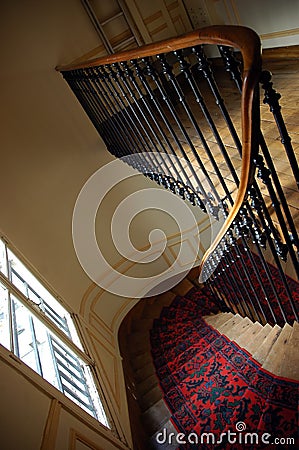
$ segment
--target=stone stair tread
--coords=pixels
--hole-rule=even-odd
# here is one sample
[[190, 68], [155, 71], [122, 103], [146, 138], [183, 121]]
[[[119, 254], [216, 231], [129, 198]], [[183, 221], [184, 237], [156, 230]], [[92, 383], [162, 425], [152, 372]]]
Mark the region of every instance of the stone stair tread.
[[222, 334], [224, 334], [243, 319], [239, 314], [236, 314], [227, 321], [218, 327], [218, 331]]
[[140, 340], [144, 340], [149, 339], [149, 337], [150, 335], [148, 330], [143, 330], [141, 331], [131, 332], [131, 333], [128, 337], [128, 343], [129, 345], [134, 344]]
[[173, 292], [177, 295], [183, 296], [187, 294], [194, 286], [193, 283], [186, 278], [182, 280], [182, 281], [172, 288], [172, 292]]
[[172, 303], [173, 299], [177, 296], [173, 293], [169, 291], [169, 292], [164, 293], [163, 295], [147, 308], [144, 309], [142, 314], [141, 317], [142, 319], [149, 318], [153, 318], [151, 319], [157, 318], [159, 317], [163, 306], [168, 306]]
[[158, 297], [156, 296], [152, 296], [154, 297], [150, 297], [143, 299], [141, 299], [147, 303], [147, 305], [150, 305], [156, 302], [154, 301], [157, 301]]
[[143, 319], [139, 318], [141, 319], [134, 319], [132, 322], [131, 328], [132, 332], [138, 332], [144, 330], [149, 330], [152, 328], [153, 324], [153, 318], [147, 318]]
[[253, 354], [253, 358], [261, 364], [263, 364], [268, 355], [268, 354], [278, 337], [281, 332], [281, 327], [276, 324], [272, 329], [266, 338], [260, 346]]
[[249, 353], [254, 354], [260, 347], [271, 331], [272, 330], [272, 326], [270, 324], [266, 324], [246, 345], [246, 349]]
[[138, 394], [139, 396], [143, 396], [153, 388], [158, 383], [156, 374], [153, 374], [151, 375], [140, 382], [138, 382], [137, 387]]
[[145, 365], [139, 369], [134, 371], [134, 376], [136, 380], [137, 384], [138, 383], [142, 381], [146, 378], [156, 373], [155, 370], [152, 360], [149, 360], [146, 365]]
[[149, 390], [146, 394], [140, 397], [139, 396], [139, 400], [142, 412], [144, 412], [156, 403], [163, 397], [162, 392], [159, 386], [156, 384], [153, 388]]
[[128, 341], [129, 351], [130, 355], [134, 356], [144, 352], [147, 350], [150, 351], [150, 344], [149, 333], [147, 332], [135, 332], [128, 336]]
[[[177, 450], [178, 446], [177, 441], [176, 443], [174, 437], [173, 436], [169, 443], [169, 435], [174, 436], [178, 435], [178, 433], [170, 419], [163, 425], [162, 429], [158, 430], [151, 438], [149, 443], [150, 447], [151, 450]], [[165, 443], [163, 442], [166, 441]]]
[[249, 332], [247, 331], [253, 326], [253, 322], [247, 317], [243, 318], [241, 319], [243, 320], [238, 321], [236, 324], [232, 325], [228, 331], [224, 333], [230, 340], [234, 340], [238, 337], [245, 332]]
[[193, 283], [194, 283], [194, 280], [196, 283], [199, 277], [199, 268], [197, 267], [193, 267], [195, 268], [191, 269], [187, 276], [187, 279]]
[[151, 362], [152, 362], [152, 358], [150, 352], [146, 351], [137, 355], [131, 355], [130, 360], [131, 363], [134, 370], [136, 370], [136, 371], [141, 369], [145, 366]]
[[143, 309], [145, 308], [146, 304], [143, 300], [142, 298], [134, 307], [134, 320], [141, 318], [142, 312], [143, 314]]
[[289, 324], [285, 324], [282, 330], [277, 339], [273, 344], [262, 366], [263, 368], [272, 373], [279, 376], [283, 376], [282, 374], [283, 370], [282, 363], [282, 359], [288, 345], [293, 328]]
[[206, 316], [203, 317], [206, 322], [215, 328], [216, 328], [221, 325], [222, 325], [226, 322], [233, 317], [233, 314], [229, 312], [226, 312], [222, 313], [218, 313], [214, 315]]
[[142, 421], [148, 432], [151, 435], [155, 434], [170, 418], [171, 414], [164, 401], [163, 398], [142, 413]]
[[289, 338], [288, 343], [281, 361], [281, 376], [295, 380], [299, 381], [299, 354], [298, 350], [299, 346], [299, 326], [298, 322], [294, 322], [293, 328], [291, 334]]
[[239, 336], [235, 336], [234, 340], [240, 347], [246, 346], [246, 350], [249, 351], [248, 348], [248, 343], [255, 339], [258, 334], [263, 328], [263, 326], [258, 322], [256, 322], [247, 328], [243, 329], [243, 333], [241, 329], [240, 332]]

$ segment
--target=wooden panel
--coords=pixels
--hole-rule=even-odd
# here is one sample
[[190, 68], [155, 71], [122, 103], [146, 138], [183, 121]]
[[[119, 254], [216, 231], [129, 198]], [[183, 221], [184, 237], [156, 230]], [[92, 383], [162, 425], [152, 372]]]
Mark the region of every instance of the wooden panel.
[[96, 420], [91, 418], [90, 423], [81, 421], [69, 412], [63, 408], [60, 415], [60, 420], [57, 435], [56, 445], [52, 450], [106, 450], [125, 449], [129, 447], [118, 441], [113, 435], [110, 430], [108, 430], [98, 424]]
[[0, 431], [1, 431], [1, 449], [5, 450], [28, 449], [39, 449], [43, 438], [43, 433], [47, 420], [48, 413], [50, 405], [50, 399], [32, 383], [31, 383], [20, 373], [0, 359], [1, 381]]

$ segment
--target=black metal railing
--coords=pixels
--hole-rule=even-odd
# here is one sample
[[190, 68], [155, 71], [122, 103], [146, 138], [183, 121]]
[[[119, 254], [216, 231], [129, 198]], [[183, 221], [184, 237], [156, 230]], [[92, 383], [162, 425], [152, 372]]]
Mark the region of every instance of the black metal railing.
[[[209, 27], [186, 36], [129, 52], [125, 52], [80, 66], [62, 68], [61, 72], [103, 139], [109, 151], [118, 158], [126, 157], [126, 161], [145, 175], [218, 219], [224, 216], [226, 224], [203, 261], [201, 276], [229, 308], [263, 323], [282, 323], [298, 320], [297, 287], [285, 272], [298, 277], [298, 235], [293, 213], [289, 207], [285, 186], [282, 185], [267, 143], [260, 126], [260, 104], [259, 81], [264, 92], [264, 103], [269, 105], [281, 144], [281, 151], [286, 157], [289, 183], [298, 182], [298, 165], [279, 105], [279, 94], [273, 89], [271, 74], [260, 67], [258, 37], [244, 27]], [[219, 57], [212, 59], [207, 57], [204, 44], [218, 44]], [[242, 59], [237, 58], [231, 47], [240, 47]]]

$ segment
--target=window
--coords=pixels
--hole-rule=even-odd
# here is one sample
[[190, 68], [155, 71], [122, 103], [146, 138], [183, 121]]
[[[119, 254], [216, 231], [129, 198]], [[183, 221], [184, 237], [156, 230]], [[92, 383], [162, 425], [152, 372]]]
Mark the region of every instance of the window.
[[108, 421], [95, 386], [91, 370], [92, 363], [89, 358], [84, 352], [71, 316], [7, 246], [4, 241], [0, 240], [0, 343], [46, 380], [58, 389], [74, 402], [108, 428]]

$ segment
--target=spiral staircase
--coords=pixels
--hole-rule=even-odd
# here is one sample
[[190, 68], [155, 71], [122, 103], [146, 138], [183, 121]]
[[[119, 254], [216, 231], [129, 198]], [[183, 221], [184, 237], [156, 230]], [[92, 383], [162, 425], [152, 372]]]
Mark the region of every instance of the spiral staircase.
[[[195, 287], [199, 289], [197, 282], [197, 270], [192, 270], [184, 280], [168, 292], [156, 297], [141, 300], [137, 305], [128, 315], [122, 324], [119, 335], [119, 340], [124, 363], [128, 400], [130, 406], [133, 435], [135, 439], [134, 446], [137, 450], [156, 449], [177, 449], [178, 445], [162, 444], [157, 441], [157, 436], [163, 432], [167, 434], [178, 433], [171, 420], [171, 414], [163, 398], [163, 393], [160, 387], [151, 353], [150, 331], [153, 326], [154, 320], [158, 319], [163, 308], [171, 305], [174, 299], [179, 297], [183, 298], [189, 291]], [[244, 349], [267, 371], [280, 377], [299, 381], [299, 357], [298, 353], [299, 333], [299, 325], [296, 321], [292, 325], [286, 324], [282, 327], [278, 325], [261, 325], [258, 321], [254, 322], [247, 317], [243, 318], [238, 314], [215, 311], [208, 315], [204, 316], [205, 321], [223, 335]]]
[[[298, 287], [291, 288], [291, 277], [298, 277], [298, 193], [299, 171], [297, 160], [297, 140], [293, 147], [286, 125], [294, 132], [292, 118], [297, 113], [295, 104], [290, 106], [293, 87], [287, 83], [283, 86], [289, 98], [282, 101], [287, 114], [285, 122], [281, 111], [280, 96], [274, 88], [270, 72], [262, 71], [258, 36], [246, 28], [217, 26], [196, 31], [184, 36], [87, 62], [58, 68], [80, 102], [112, 154], [160, 185], [217, 219], [224, 218], [224, 224], [202, 261], [200, 268], [194, 268], [179, 285], [159, 296], [141, 300], [126, 317], [120, 329], [119, 338], [128, 392], [128, 402], [134, 439], [134, 449], [163, 448], [177, 448], [173, 446], [158, 446], [155, 437], [163, 428], [176, 433], [159, 386], [151, 354], [150, 330], [164, 307], [168, 307], [178, 295], [183, 298], [195, 285], [199, 291], [198, 273], [216, 301], [217, 310], [206, 311], [206, 322], [251, 355], [266, 371], [281, 377], [299, 380], [297, 347], [299, 337], [298, 314]], [[207, 44], [217, 44], [220, 56], [211, 62], [203, 50]], [[203, 184], [198, 167], [206, 180]], [[239, 47], [241, 56], [232, 50]], [[260, 97], [259, 84], [264, 92]]]

